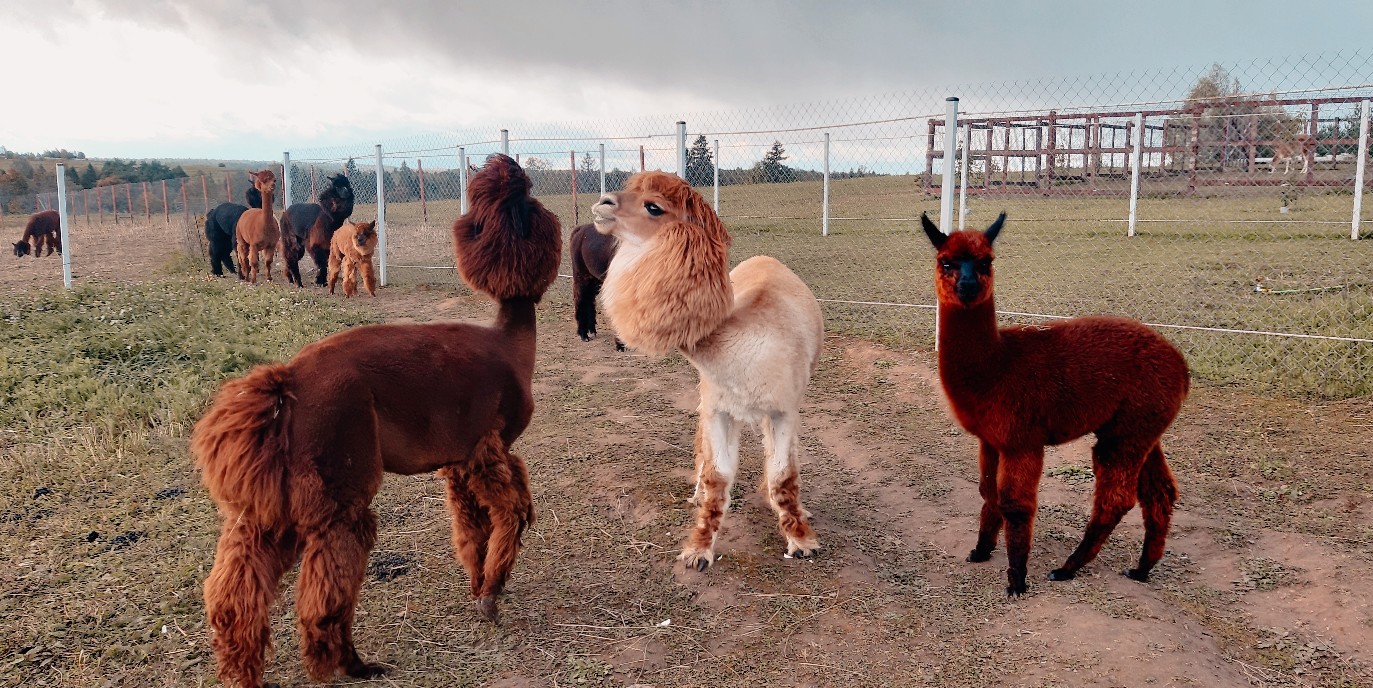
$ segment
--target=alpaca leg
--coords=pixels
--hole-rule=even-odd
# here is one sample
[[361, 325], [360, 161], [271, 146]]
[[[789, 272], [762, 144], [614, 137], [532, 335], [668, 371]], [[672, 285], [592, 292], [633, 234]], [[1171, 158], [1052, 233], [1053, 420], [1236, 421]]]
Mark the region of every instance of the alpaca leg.
[[239, 262], [239, 270], [238, 275], [241, 280], [247, 280], [251, 270], [251, 266], [248, 256], [248, 246], [243, 240], [239, 239], [236, 246], [236, 251]]
[[808, 558], [819, 554], [818, 540], [807, 519], [808, 515], [802, 507], [799, 492], [798, 441], [799, 416], [794, 411], [774, 415], [763, 420], [762, 427], [764, 438], [771, 438], [765, 442], [765, 469], [768, 500], [779, 517], [779, 527], [787, 542], [786, 553], [787, 557]]
[[328, 259], [328, 276], [327, 280], [329, 293], [334, 294], [337, 283], [341, 275], [342, 261], [342, 255], [331, 250]]
[[970, 562], [984, 562], [989, 560], [995, 547], [998, 535], [1003, 523], [999, 502], [997, 479], [999, 460], [999, 452], [983, 440], [979, 448], [979, 463], [980, 471], [979, 492], [983, 500], [979, 523], [979, 533], [976, 545], [966, 559]]
[[596, 335], [596, 298], [600, 290], [601, 285], [600, 281], [579, 274], [579, 279], [575, 279], [573, 285], [575, 309], [575, 315], [578, 331], [578, 336], [584, 341], [588, 341]]
[[351, 297], [357, 294], [357, 260], [351, 257], [346, 257], [343, 262], [343, 290], [345, 297]]
[[270, 608], [276, 597], [280, 578], [294, 562], [297, 551], [294, 536], [275, 533], [242, 523], [233, 514], [226, 514], [212, 570], [205, 583], [204, 592], [207, 621], [214, 632], [211, 643], [216, 656], [218, 677], [224, 685], [260, 686], [266, 655], [271, 648]]
[[275, 246], [269, 246], [263, 250], [265, 257], [265, 279], [268, 283], [272, 281], [272, 269], [275, 252]]
[[317, 286], [325, 286], [330, 249], [328, 245], [328, 241], [326, 238], [324, 247], [310, 247], [309, 251], [317, 269], [315, 279]]
[[1145, 535], [1143, 549], [1137, 567], [1124, 572], [1126, 576], [1141, 582], [1147, 581], [1150, 572], [1162, 556], [1174, 506], [1177, 498], [1177, 484], [1167, 465], [1161, 446], [1156, 444], [1150, 451], [1141, 470], [1138, 482], [1138, 493], [1145, 524]]
[[694, 487], [692, 496], [687, 500], [690, 505], [699, 506], [701, 502], [702, 490], [702, 474], [710, 452], [708, 420], [703, 414], [698, 419], [698, 426], [695, 434], [693, 455], [695, 467]]
[[373, 678], [386, 672], [384, 666], [362, 662], [352, 641], [352, 626], [359, 592], [364, 578], [368, 554], [376, 540], [376, 517], [365, 505], [341, 510], [319, 531], [308, 534], [305, 539], [297, 590], [297, 611], [302, 657], [308, 673], [318, 681], [330, 680], [340, 668], [353, 678]]
[[360, 269], [361, 269], [363, 283], [366, 290], [372, 297], [376, 297], [376, 290], [377, 280], [373, 263], [370, 256], [361, 261]]
[[728, 509], [731, 489], [737, 473], [740, 424], [728, 414], [702, 409], [703, 419], [697, 431], [705, 433], [704, 440], [699, 443], [704, 451], [698, 461], [701, 467], [699, 473], [700, 493], [695, 525], [679, 557], [690, 568], [703, 571], [714, 562], [714, 545], [723, 516]]
[[1117, 440], [1099, 437], [1093, 449], [1093, 465], [1095, 476], [1093, 509], [1081, 543], [1069, 557], [1062, 567], [1049, 573], [1049, 580], [1059, 581], [1072, 579], [1080, 568], [1094, 559], [1123, 516], [1134, 506], [1144, 451], [1133, 444], [1123, 444]]
[[1028, 557], [1032, 539], [1033, 523], [1037, 506], [1037, 489], [1043, 466], [1043, 447], [1014, 453], [1006, 452], [1000, 457], [997, 476], [998, 498], [1006, 534], [1008, 561], [1008, 596], [1019, 596], [1026, 591], [1026, 577]]
[[522, 534], [533, 521], [532, 502], [525, 465], [521, 458], [507, 450], [500, 450], [501, 456], [473, 473], [469, 484], [490, 520], [490, 535], [486, 545], [482, 585], [477, 597], [477, 608], [493, 623], [500, 622], [495, 598], [502, 593], [521, 547]]
[[471, 595], [474, 599], [478, 597], [483, 585], [484, 559], [490, 532], [490, 523], [467, 484], [467, 474], [454, 466], [441, 468], [439, 474], [445, 481], [447, 489], [447, 500], [452, 522], [452, 541], [455, 555], [469, 575]]

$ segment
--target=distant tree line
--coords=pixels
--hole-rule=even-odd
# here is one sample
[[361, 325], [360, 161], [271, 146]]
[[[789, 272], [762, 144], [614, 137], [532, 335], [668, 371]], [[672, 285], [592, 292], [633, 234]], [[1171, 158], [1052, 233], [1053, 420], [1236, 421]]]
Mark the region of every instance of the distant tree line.
[[[0, 205], [6, 212], [19, 213], [33, 212], [37, 209], [36, 194], [56, 192], [55, 163], [59, 161], [86, 160], [85, 153], [59, 149], [45, 151], [40, 154], [20, 153], [6, 150], [0, 156], [11, 161], [9, 169], [0, 173]], [[158, 160], [125, 160], [115, 158], [102, 162], [98, 171], [94, 162], [87, 162], [83, 170], [78, 171], [77, 165], [69, 164], [65, 165], [66, 187], [70, 191], [129, 183], [151, 182], [189, 177], [181, 166], [170, 167]]]

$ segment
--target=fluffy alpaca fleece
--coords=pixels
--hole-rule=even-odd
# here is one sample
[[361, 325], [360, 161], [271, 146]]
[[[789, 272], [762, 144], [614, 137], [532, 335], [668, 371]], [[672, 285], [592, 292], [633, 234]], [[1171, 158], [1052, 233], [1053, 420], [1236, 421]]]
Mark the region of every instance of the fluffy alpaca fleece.
[[704, 199], [676, 176], [653, 172], [633, 176], [624, 192], [606, 195], [593, 209], [598, 232], [613, 234], [621, 243], [608, 271], [602, 294], [607, 315], [626, 344], [657, 355], [679, 348], [700, 373], [700, 415], [695, 443], [697, 471], [695, 524], [679, 558], [689, 567], [702, 571], [713, 563], [715, 540], [737, 472], [740, 432], [744, 423], [759, 425], [765, 450], [764, 491], [778, 517], [788, 557], [806, 557], [818, 553], [818, 543], [799, 497], [798, 444], [800, 402], [819, 361], [824, 325], [818, 302], [804, 283], [778, 260], [763, 256], [753, 257], [728, 272], [729, 233]]
[[208, 243], [212, 274], [216, 276], [223, 276], [225, 267], [232, 274], [237, 274], [237, 270], [231, 257], [235, 247], [235, 232], [238, 221], [248, 209], [262, 207], [261, 193], [255, 187], [248, 187], [245, 192], [246, 205], [229, 202], [223, 203], [212, 209], [205, 217], [204, 228]]
[[936, 249], [935, 281], [940, 320], [938, 356], [940, 380], [957, 422], [980, 440], [980, 493], [983, 499], [977, 543], [967, 559], [972, 562], [988, 561], [1004, 523], [1008, 558], [1008, 595], [1023, 595], [1045, 445], [1061, 444], [1094, 432], [1093, 465], [1096, 482], [1091, 515], [1082, 541], [1062, 567], [1049, 573], [1049, 580], [1068, 580], [1095, 557], [1111, 532], [1138, 499], [1144, 515], [1145, 539], [1138, 565], [1124, 574], [1143, 582], [1162, 555], [1178, 489], [1161, 449], [1161, 437], [1178, 413], [1190, 387], [1187, 362], [1174, 345], [1136, 320], [1101, 316], [1060, 320], [1042, 325], [998, 328], [993, 295], [993, 242], [1001, 230], [1004, 214], [984, 232], [960, 231], [946, 237], [923, 215], [924, 230]]
[[274, 173], [270, 170], [249, 173], [254, 179], [253, 185], [262, 195], [262, 207], [249, 209], [241, 215], [235, 228], [235, 235], [239, 260], [239, 278], [255, 284], [259, 273], [259, 252], [265, 264], [265, 279], [270, 282], [272, 263], [280, 236], [280, 228], [272, 208], [276, 181]]
[[20, 241], [13, 244], [14, 253], [16, 257], [24, 257], [32, 251], [34, 257], [41, 257], [46, 244], [47, 251], [46, 255], [50, 255], [55, 251], [60, 255], [62, 251], [60, 228], [60, 216], [57, 210], [39, 211], [32, 215], [27, 222], [25, 229]]
[[[361, 660], [352, 640], [352, 621], [369, 554], [376, 538], [377, 518], [369, 508], [386, 472], [408, 475], [436, 471], [446, 483], [456, 557], [467, 571], [478, 611], [493, 622], [498, 619], [496, 598], [502, 592], [534, 515], [525, 462], [509, 449], [529, 424], [534, 410], [531, 383], [535, 360], [536, 304], [556, 276], [561, 247], [559, 220], [528, 195], [529, 179], [511, 158], [495, 155], [473, 178], [472, 213], [455, 223], [457, 260], [469, 283], [502, 286], [497, 320], [491, 326], [466, 323], [393, 324], [356, 327], [305, 346], [289, 363], [263, 365], [224, 385], [192, 432], [191, 447], [205, 485], [221, 514], [221, 530], [214, 565], [204, 587], [205, 605], [221, 683], [259, 688], [271, 641], [270, 615], [281, 577], [299, 560], [296, 602], [301, 654], [310, 676], [324, 682], [342, 671], [354, 678], [376, 677], [385, 667]], [[472, 215], [490, 217], [474, 242]], [[493, 206], [515, 209], [515, 213], [487, 214]]]
[[[596, 336], [596, 301], [617, 248], [615, 237], [597, 232], [593, 224], [588, 223], [575, 228], [571, 234], [570, 251], [572, 267], [573, 297], [578, 336], [584, 341], [589, 341]], [[622, 341], [616, 336], [615, 345], [616, 351], [624, 351], [625, 347]]]
[[378, 241], [378, 236], [375, 230], [375, 222], [354, 223], [347, 222], [332, 236], [328, 268], [328, 283], [329, 291], [332, 295], [341, 274], [343, 281], [343, 291], [346, 298], [357, 293], [357, 279], [360, 271], [366, 291], [375, 298], [376, 280], [373, 257]]

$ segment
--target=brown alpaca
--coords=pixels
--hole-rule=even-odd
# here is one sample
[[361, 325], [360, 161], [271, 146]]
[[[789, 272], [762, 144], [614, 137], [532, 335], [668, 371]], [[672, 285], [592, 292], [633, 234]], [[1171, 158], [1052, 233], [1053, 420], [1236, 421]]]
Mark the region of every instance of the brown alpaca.
[[1162, 555], [1178, 490], [1159, 441], [1179, 411], [1190, 387], [1187, 363], [1176, 347], [1145, 325], [1129, 319], [1099, 316], [1061, 320], [1042, 325], [998, 328], [993, 297], [993, 243], [1002, 228], [1004, 213], [984, 232], [962, 231], [946, 236], [922, 214], [923, 229], [937, 250], [935, 276], [939, 315], [938, 363], [941, 382], [957, 422], [980, 440], [980, 493], [983, 499], [977, 544], [968, 556], [970, 562], [988, 561], [1004, 523], [1008, 558], [1008, 596], [1023, 595], [1045, 445], [1061, 444], [1094, 432], [1093, 463], [1095, 486], [1093, 509], [1082, 541], [1061, 568], [1049, 572], [1050, 581], [1068, 580], [1095, 557], [1121, 518], [1139, 501], [1144, 515], [1145, 539], [1138, 566], [1123, 573], [1143, 582]]
[[41, 257], [46, 243], [47, 255], [51, 255], [55, 251], [60, 255], [62, 251], [60, 228], [60, 217], [58, 211], [48, 210], [33, 214], [28, 220], [23, 234], [20, 241], [13, 244], [14, 253], [16, 257], [22, 257], [32, 252], [34, 257]]
[[817, 301], [805, 284], [779, 261], [765, 256], [752, 257], [729, 271], [728, 249], [732, 239], [722, 222], [702, 197], [680, 178], [657, 171], [632, 176], [623, 192], [605, 195], [593, 209], [596, 230], [617, 237], [619, 246], [607, 272], [601, 295], [606, 312], [625, 344], [658, 356], [678, 348], [699, 371], [700, 406], [695, 448], [697, 470], [695, 526], [679, 557], [689, 567], [704, 571], [714, 560], [714, 545], [737, 472], [740, 429], [747, 422], [761, 427], [765, 457], [764, 491], [778, 518], [788, 557], [808, 557], [818, 553], [818, 543], [799, 497], [798, 443], [800, 402], [819, 361], [824, 321]]
[[224, 386], [192, 433], [191, 446], [204, 482], [221, 513], [222, 527], [214, 565], [205, 585], [205, 603], [220, 680], [227, 685], [261, 687], [265, 656], [270, 646], [270, 610], [281, 576], [300, 560], [296, 599], [301, 653], [310, 676], [324, 682], [342, 671], [358, 679], [380, 675], [384, 667], [361, 660], [351, 639], [353, 614], [376, 532], [376, 515], [368, 508], [386, 472], [408, 475], [436, 471], [446, 481], [455, 553], [469, 575], [477, 609], [493, 623], [498, 619], [496, 597], [502, 592], [534, 513], [525, 464], [509, 447], [527, 427], [534, 409], [530, 385], [535, 361], [536, 303], [556, 278], [562, 244], [558, 219], [529, 194], [531, 181], [512, 158], [495, 154], [470, 181], [471, 210], [453, 224], [457, 268], [469, 286], [500, 301], [494, 324], [444, 323], [378, 325], [353, 328], [306, 346], [289, 363], [260, 366]]
[[378, 236], [375, 230], [375, 222], [354, 223], [347, 222], [332, 235], [328, 263], [328, 280], [329, 292], [333, 294], [341, 273], [343, 281], [343, 291], [346, 298], [357, 293], [357, 278], [360, 271], [366, 291], [375, 298], [376, 278], [372, 258], [378, 242]]
[[1300, 158], [1302, 165], [1300, 174], [1307, 174], [1310, 168], [1311, 156], [1315, 150], [1315, 140], [1308, 134], [1300, 134], [1289, 140], [1283, 140], [1273, 145], [1273, 151], [1270, 163], [1270, 174], [1275, 173], [1277, 164], [1285, 162], [1285, 176], [1291, 173], [1292, 164], [1294, 160]]
[[280, 236], [280, 228], [272, 209], [276, 179], [271, 169], [248, 173], [254, 178], [253, 186], [262, 194], [262, 208], [249, 208], [239, 219], [235, 230], [241, 278], [255, 284], [259, 270], [259, 251], [263, 255], [265, 263], [265, 279], [270, 283], [273, 259]]

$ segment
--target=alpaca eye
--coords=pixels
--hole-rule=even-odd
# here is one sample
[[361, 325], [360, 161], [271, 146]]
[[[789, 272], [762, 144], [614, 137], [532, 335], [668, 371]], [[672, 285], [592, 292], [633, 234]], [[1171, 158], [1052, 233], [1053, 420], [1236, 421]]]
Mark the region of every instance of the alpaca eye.
[[940, 267], [946, 271], [950, 271], [954, 269], [952, 262], [948, 261], [940, 261]]
[[991, 260], [983, 260], [978, 262], [978, 271], [985, 273], [991, 272], [990, 271], [992, 264]]
[[644, 206], [647, 212], [652, 216], [659, 216], [664, 213], [663, 209], [656, 204], [651, 202], [646, 202]]

